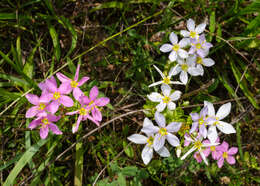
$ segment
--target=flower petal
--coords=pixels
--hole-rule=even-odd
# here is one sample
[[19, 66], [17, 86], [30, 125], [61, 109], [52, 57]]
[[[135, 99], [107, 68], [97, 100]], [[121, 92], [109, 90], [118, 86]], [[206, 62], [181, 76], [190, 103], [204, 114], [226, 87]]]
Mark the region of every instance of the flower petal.
[[214, 107], [212, 103], [207, 101], [204, 101], [204, 106], [207, 106], [208, 110], [208, 116], [213, 117], [215, 117], [215, 111]]
[[224, 152], [227, 152], [228, 150], [229, 145], [228, 144], [227, 142], [223, 141], [222, 144], [216, 147], [216, 150]]
[[152, 126], [154, 126], [151, 120], [146, 117], [144, 120], [143, 125], [143, 127]]
[[156, 92], [153, 92], [149, 95], [147, 95], [148, 99], [152, 101], [153, 102], [161, 102], [163, 97], [162, 95]]
[[50, 131], [51, 129], [53, 133], [59, 135], [63, 134], [62, 133], [57, 126], [58, 125], [52, 124], [54, 123], [50, 123], [49, 125]]
[[190, 113], [190, 115], [193, 121], [198, 121], [199, 119], [199, 114], [197, 113]]
[[201, 156], [201, 157], [206, 165], [208, 165], [207, 159], [206, 158], [204, 154], [202, 153], [204, 152], [199, 151], [199, 152]]
[[39, 106], [34, 106], [30, 108], [29, 108], [26, 113], [25, 117], [28, 118], [32, 118], [33, 117], [39, 112], [38, 107]]
[[200, 71], [202, 70], [196, 67], [191, 67], [189, 68], [188, 69], [188, 73], [193, 76], [198, 76], [202, 74], [204, 72]]
[[235, 164], [236, 161], [234, 157], [232, 156], [228, 156], [226, 160], [229, 164]]
[[169, 37], [170, 40], [172, 44], [177, 44], [178, 43], [178, 39], [177, 35], [173, 32], [172, 31]]
[[99, 121], [103, 120], [102, 119], [102, 115], [98, 108], [94, 107], [93, 107], [92, 111], [92, 115], [94, 119], [94, 120]]
[[183, 84], [187, 84], [188, 80], [188, 76], [187, 72], [182, 71], [180, 74], [180, 79]]
[[198, 48], [197, 53], [201, 58], [203, 58], [208, 54], [207, 50], [199, 49]]
[[100, 97], [102, 98], [97, 98], [95, 102], [95, 106], [96, 105], [100, 107], [107, 105], [110, 101], [110, 99], [106, 97]]
[[57, 101], [54, 101], [50, 103], [46, 108], [46, 110], [53, 114], [56, 113], [60, 105], [61, 104]]
[[181, 71], [181, 68], [178, 63], [177, 65], [171, 68], [169, 72], [169, 77], [176, 75]]
[[185, 30], [181, 30], [180, 33], [183, 37], [189, 37], [190, 36], [190, 32], [189, 32]]
[[202, 138], [206, 138], [207, 136], [207, 130], [204, 124], [202, 125], [201, 125], [199, 129], [199, 133], [204, 137]]
[[181, 127], [182, 123], [180, 122], [171, 122], [166, 128], [168, 132], [178, 132]]
[[57, 88], [56, 79], [55, 82], [49, 79], [47, 79], [45, 84], [47, 89], [51, 92], [53, 92], [53, 93], [57, 91], [58, 89]]
[[78, 131], [78, 128], [80, 123], [82, 119], [82, 115], [79, 115], [78, 119], [77, 120], [76, 124], [73, 125], [72, 129], [72, 133], [74, 133]]
[[217, 126], [218, 129], [222, 132], [226, 134], [236, 133], [236, 131], [232, 125], [228, 123], [222, 121], [218, 121]]
[[155, 68], [162, 78], [163, 80], [165, 77], [165, 76], [162, 72], [157, 66], [153, 65], [154, 69]]
[[153, 156], [153, 148], [152, 148], [147, 145], [146, 145], [142, 151], [142, 155], [141, 153], [142, 159], [145, 165], [147, 165], [151, 160]]
[[228, 155], [233, 155], [237, 153], [238, 152], [238, 148], [234, 147], [232, 147], [227, 151]]
[[164, 115], [159, 113], [160, 112], [156, 112], [155, 115], [155, 120], [156, 122], [160, 127], [164, 128], [166, 124], [166, 121]]
[[196, 148], [196, 147], [193, 146], [190, 150], [189, 148], [189, 151], [188, 151], [179, 159], [183, 160], [190, 154], [197, 149]]
[[174, 101], [178, 100], [181, 96], [182, 92], [177, 90], [173, 92], [170, 96], [171, 100]]
[[194, 31], [195, 29], [195, 24], [194, 20], [190, 18], [191, 19], [188, 19], [187, 23], [187, 27], [189, 31]]
[[200, 33], [204, 32], [206, 25], [206, 23], [202, 23], [200, 24], [195, 28], [195, 32], [198, 34], [202, 34]]
[[48, 114], [47, 117], [48, 121], [55, 122], [57, 122], [61, 117], [62, 116], [57, 116], [52, 114]]
[[148, 138], [142, 135], [138, 134], [133, 134], [127, 138], [128, 140], [134, 143], [139, 144], [146, 144], [148, 139]]
[[166, 52], [170, 52], [172, 50], [173, 46], [170, 44], [164, 44], [160, 47], [160, 51], [166, 53]]
[[76, 71], [74, 78], [75, 81], [78, 81], [79, 73], [80, 68], [80, 64], [78, 63]]
[[178, 56], [180, 56], [182, 58], [187, 58], [189, 56], [187, 52], [188, 51], [186, 51], [183, 49], [179, 49], [178, 52]]
[[49, 129], [46, 125], [45, 127], [41, 127], [40, 130], [40, 135], [41, 139], [46, 139], [48, 135]]
[[169, 96], [171, 91], [171, 87], [170, 86], [166, 84], [162, 84], [161, 86], [161, 90], [164, 96], [170, 97]]
[[39, 103], [39, 99], [37, 95], [32, 94], [29, 94], [25, 95], [25, 96], [30, 103], [34, 105], [38, 105]]
[[77, 111], [74, 111], [66, 113], [66, 115], [73, 115], [79, 113], [78, 109]]
[[169, 60], [173, 62], [174, 60], [175, 62], [177, 58], [177, 54], [176, 51], [172, 51], [169, 56]]
[[179, 44], [180, 48], [184, 48], [188, 45], [190, 44], [190, 39], [188, 38], [184, 38], [180, 40]]
[[40, 100], [42, 101], [40, 102], [46, 103], [50, 102], [52, 100], [53, 96], [53, 94], [51, 93], [47, 93], [47, 92], [43, 94], [42, 93]]
[[149, 134], [153, 134], [158, 132], [159, 130], [160, 129], [156, 126], [152, 125], [145, 125], [147, 126], [142, 126], [144, 127], [140, 130], [143, 132], [148, 135]]
[[95, 86], [90, 90], [89, 98], [90, 96], [90, 100], [95, 100], [97, 98], [99, 91], [98, 92], [98, 88], [99, 87]]
[[160, 135], [158, 132], [155, 136], [153, 146], [156, 151], [157, 151], [163, 147], [165, 143], [165, 138], [167, 137]]
[[66, 107], [72, 107], [74, 104], [73, 100], [69, 97], [67, 96], [61, 96], [60, 99], [60, 103], [64, 105]]
[[176, 108], [176, 104], [175, 103], [170, 101], [167, 105], [167, 108], [170, 110], [175, 110]]
[[180, 142], [178, 138], [174, 135], [170, 133], [169, 132], [166, 136], [167, 140], [172, 146], [176, 147], [180, 145]]
[[159, 81], [154, 83], [153, 83], [148, 86], [148, 87], [152, 87], [163, 83], [163, 81]]
[[227, 103], [221, 106], [218, 111], [216, 115], [216, 118], [217, 116], [219, 120], [220, 120], [224, 119], [228, 114], [229, 116], [229, 114], [231, 110], [231, 103], [229, 103], [231, 102]]
[[73, 89], [73, 97], [78, 101], [79, 101], [81, 96], [84, 96], [84, 93], [80, 90], [81, 89], [77, 87]]
[[202, 117], [206, 117], [207, 113], [208, 115], [208, 110], [207, 106], [204, 106], [200, 112], [200, 119]]
[[34, 120], [29, 124], [28, 128], [33, 129], [37, 127], [41, 122], [41, 119], [36, 119]]
[[218, 160], [217, 164], [220, 169], [223, 165], [224, 163], [224, 158], [222, 157], [221, 156]]
[[156, 106], [156, 108], [158, 112], [162, 112], [165, 108], [167, 104], [162, 101]]
[[213, 125], [209, 127], [207, 137], [208, 135], [208, 139], [210, 140], [211, 143], [217, 142], [216, 141], [218, 137], [218, 134], [216, 128], [217, 127]]
[[209, 67], [214, 65], [215, 64], [214, 60], [213, 60], [210, 58], [204, 58], [203, 61], [203, 65]]
[[189, 132], [192, 133], [197, 130], [198, 126], [198, 122], [194, 122], [193, 121], [192, 126]]
[[60, 92], [60, 94], [69, 94], [72, 90], [72, 88], [69, 82], [65, 82], [67, 83], [62, 83], [58, 89], [58, 92]]
[[162, 157], [170, 157], [170, 153], [167, 148], [163, 146], [162, 148], [157, 151], [156, 152]]
[[78, 83], [78, 86], [82, 86], [83, 84], [89, 80], [89, 77], [85, 77], [87, 76], [83, 77]]
[[57, 78], [63, 83], [68, 82], [70, 83], [71, 81], [72, 80], [63, 74], [59, 72], [57, 73], [56, 74]]

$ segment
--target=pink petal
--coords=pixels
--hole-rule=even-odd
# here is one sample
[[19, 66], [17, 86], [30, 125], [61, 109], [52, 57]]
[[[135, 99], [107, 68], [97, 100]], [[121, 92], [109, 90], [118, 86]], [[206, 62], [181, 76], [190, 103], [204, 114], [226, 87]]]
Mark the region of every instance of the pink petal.
[[59, 72], [56, 74], [56, 75], [59, 80], [63, 83], [68, 82], [70, 83], [71, 81], [72, 80], [63, 74]]
[[102, 115], [98, 108], [94, 107], [93, 106], [92, 115], [94, 119], [94, 120], [99, 121], [103, 120], [102, 119]]
[[56, 77], [52, 76], [48, 79], [47, 80], [51, 82], [56, 86], [54, 87], [57, 87], [57, 83], [55, 78]]
[[217, 164], [220, 169], [222, 167], [224, 162], [224, 158], [222, 157], [218, 160]]
[[54, 83], [54, 82], [50, 80], [46, 80], [46, 84], [45, 82], [46, 87], [49, 91], [54, 93], [55, 92], [58, 90], [57, 87], [56, 83]]
[[90, 96], [90, 100], [95, 100], [97, 97], [99, 92], [97, 86], [94, 86], [90, 91], [89, 98]]
[[66, 107], [72, 107], [74, 104], [73, 100], [69, 97], [68, 96], [64, 96], [64, 95], [60, 97], [60, 103], [64, 105]]
[[56, 113], [60, 105], [60, 104], [57, 100], [52, 102], [46, 107], [46, 110], [53, 114]]
[[86, 96], [85, 95], [80, 97], [80, 101], [79, 101], [82, 106], [85, 105], [87, 105], [91, 102], [90, 99]]
[[27, 110], [26, 115], [25, 117], [28, 118], [32, 118], [33, 117], [39, 112], [38, 107], [39, 106], [35, 106], [31, 107], [31, 108]]
[[78, 109], [77, 111], [69, 112], [65, 114], [67, 115], [73, 115], [79, 113]]
[[81, 96], [85, 94], [77, 87], [73, 89], [73, 95], [76, 100], [79, 101]]
[[202, 162], [202, 158], [198, 151], [194, 153], [194, 158], [198, 161], [196, 162], [200, 163]]
[[40, 136], [43, 140], [44, 139], [48, 136], [49, 129], [46, 125], [45, 127], [41, 127], [40, 130]]
[[34, 120], [29, 124], [28, 128], [33, 129], [37, 127], [41, 122], [41, 120], [40, 119], [36, 119]]
[[102, 107], [100, 106], [104, 106], [107, 105], [110, 101], [110, 99], [106, 97], [104, 97], [96, 99], [95, 103], [96, 105]]
[[30, 103], [34, 105], [38, 105], [39, 104], [39, 100], [38, 96], [37, 96], [33, 94], [29, 94], [25, 95], [25, 96]]
[[227, 151], [228, 155], [233, 155], [237, 153], [238, 152], [238, 148], [234, 147], [232, 147]]
[[222, 154], [220, 153], [222, 152], [214, 151], [212, 153], [212, 158], [215, 160], [219, 159]]
[[80, 86], [84, 84], [85, 82], [89, 80], [89, 77], [85, 77], [87, 76], [83, 77], [78, 83], [78, 86]]
[[62, 133], [57, 126], [58, 125], [52, 124], [54, 123], [50, 123], [49, 125], [50, 131], [51, 129], [53, 133], [59, 135], [63, 134]]
[[211, 151], [210, 148], [206, 148], [203, 152], [206, 158], [207, 157], [209, 156]]
[[58, 89], [58, 92], [61, 92], [59, 93], [64, 95], [65, 94], [69, 94], [72, 90], [72, 88], [69, 82], [65, 82], [67, 83], [62, 83]]
[[52, 122], [57, 122], [61, 117], [62, 116], [57, 116], [52, 114], [48, 114], [47, 119]]
[[89, 115], [86, 115], [86, 117], [96, 124], [98, 126], [100, 126], [100, 123], [94, 119], [94, 118]]
[[40, 101], [43, 103], [47, 103], [51, 101], [53, 97], [53, 93], [44, 93], [46, 94], [42, 94], [40, 98]]
[[223, 143], [221, 144], [223, 148], [224, 151], [223, 152], [229, 151], [228, 150], [229, 146], [227, 142], [223, 141]]
[[77, 120], [76, 125], [75, 124], [72, 128], [72, 133], [74, 133], [78, 131], [78, 128], [80, 123], [82, 119], [82, 115], [80, 115]]
[[236, 161], [234, 157], [232, 156], [228, 156], [226, 160], [229, 164], [235, 164]]
[[76, 72], [74, 78], [75, 81], [78, 81], [79, 73], [80, 68], [80, 64], [78, 64], [77, 67]]

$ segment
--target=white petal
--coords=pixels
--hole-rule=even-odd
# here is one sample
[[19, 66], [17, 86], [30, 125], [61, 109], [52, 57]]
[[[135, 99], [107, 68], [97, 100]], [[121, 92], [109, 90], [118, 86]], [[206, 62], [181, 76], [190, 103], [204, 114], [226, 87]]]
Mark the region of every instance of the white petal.
[[161, 86], [161, 90], [162, 90], [164, 96], [169, 96], [171, 91], [171, 87], [170, 86], [166, 84], [162, 84]]
[[176, 156], [179, 158], [181, 154], [181, 146], [178, 146], [176, 149]]
[[190, 36], [190, 32], [189, 32], [185, 30], [181, 30], [180, 33], [183, 37], [189, 37]]
[[206, 165], [208, 165], [207, 159], [206, 158], [203, 152], [199, 151], [200, 154], [202, 158]]
[[162, 148], [157, 151], [156, 152], [162, 157], [170, 157], [170, 153], [167, 148], [163, 146]]
[[159, 130], [160, 129], [156, 126], [152, 125], [145, 125], [147, 126], [142, 126], [144, 127], [140, 130], [143, 132], [148, 135], [150, 135], [158, 132]]
[[158, 133], [155, 135], [154, 142], [153, 146], [156, 151], [157, 151], [163, 147], [165, 143], [165, 136], [162, 136]]
[[187, 72], [182, 71], [180, 75], [180, 79], [183, 84], [187, 84], [188, 79], [188, 75]]
[[161, 114], [158, 112], [156, 112], [155, 115], [155, 120], [158, 125], [163, 128], [164, 128], [166, 124], [166, 120], [163, 114]]
[[179, 44], [180, 48], [184, 48], [188, 45], [190, 44], [190, 39], [188, 38], [184, 38], [180, 40]]
[[184, 59], [179, 57], [177, 59], [178, 64], [181, 65], [185, 63]]
[[182, 58], [187, 58], [188, 56], [188, 55], [187, 51], [183, 50], [184, 49], [179, 49], [178, 51], [178, 55]]
[[181, 127], [182, 123], [180, 122], [172, 122], [166, 127], [167, 131], [172, 132], [178, 132]]
[[198, 25], [195, 29], [195, 31], [197, 34], [201, 34], [205, 29], [206, 25], [206, 23], [202, 23]]
[[218, 137], [218, 134], [216, 128], [217, 127], [213, 125], [209, 127], [207, 136], [211, 143], [217, 142], [216, 141]]
[[203, 66], [201, 64], [197, 64], [197, 68], [200, 72], [200, 75], [203, 76], [204, 72]]
[[171, 62], [176, 61], [177, 57], [177, 53], [174, 51], [172, 51], [169, 56], [170, 61], [173, 61]]
[[221, 143], [210, 143], [208, 144], [203, 144], [202, 147], [206, 147], [215, 146], [219, 145]]
[[177, 44], [178, 43], [178, 39], [177, 35], [172, 32], [170, 35], [170, 40], [172, 44]]
[[175, 110], [176, 108], [176, 104], [174, 102], [170, 102], [167, 104], [167, 108], [170, 110]]
[[181, 68], [178, 63], [176, 66], [171, 68], [169, 72], [169, 75], [170, 77], [176, 75], [181, 71]]
[[209, 67], [214, 65], [215, 64], [214, 60], [213, 60], [210, 58], [204, 58], [203, 61], [203, 65]]
[[144, 120], [143, 125], [143, 127], [154, 126], [151, 120], [146, 117]]
[[181, 96], [182, 92], [177, 90], [173, 92], [170, 96], [171, 100], [174, 101], [178, 100]]
[[165, 52], [163, 53], [170, 52], [172, 50], [173, 46], [170, 44], [164, 44], [160, 47], [160, 51]]
[[187, 27], [189, 31], [194, 31], [195, 29], [195, 23], [193, 19], [189, 19], [187, 22]]
[[218, 121], [217, 128], [222, 132], [226, 134], [236, 133], [236, 131], [232, 125], [228, 123], [222, 121]]
[[202, 73], [200, 69], [195, 67], [192, 67], [188, 68], [188, 73], [193, 76], [197, 76], [202, 74], [200, 73]]
[[196, 148], [196, 147], [193, 146], [190, 150], [183, 155], [180, 159], [183, 160], [190, 154], [197, 149]]
[[154, 83], [153, 83], [148, 86], [148, 87], [152, 87], [163, 83], [163, 81], [159, 81]]
[[166, 106], [166, 102], [165, 104], [162, 100], [156, 107], [156, 108], [158, 112], [162, 112], [165, 108]]
[[141, 154], [144, 164], [146, 165], [150, 162], [153, 156], [153, 148], [149, 147], [148, 144], [147, 144], [142, 151], [142, 156]]
[[169, 85], [170, 84], [173, 84], [184, 85], [182, 82], [176, 81], [170, 81]]
[[161, 71], [159, 68], [154, 65], [153, 64], [154, 67], [158, 72], [161, 76], [163, 80], [165, 77], [165, 76]]
[[208, 110], [208, 116], [215, 117], [215, 111], [214, 107], [212, 103], [207, 101], [204, 101], [204, 106], [207, 106]]
[[147, 142], [147, 140], [148, 138], [142, 135], [138, 134], [134, 134], [132, 135], [127, 138], [127, 139], [132, 142], [138, 144], [146, 144]]
[[172, 146], [176, 147], [180, 145], [180, 142], [178, 138], [174, 135], [170, 133], [169, 132], [166, 136], [167, 140]]
[[197, 57], [196, 55], [193, 55], [189, 56], [186, 60], [186, 64], [187, 62], [188, 66], [195, 66]]
[[227, 116], [227, 114], [228, 116], [231, 110], [231, 103], [229, 103], [231, 102], [227, 103], [221, 106], [218, 111], [216, 115], [216, 118], [217, 116], [219, 120], [221, 120]]
[[163, 97], [162, 95], [156, 92], [153, 92], [149, 95], [147, 95], [148, 99], [152, 101], [153, 102], [158, 102], [162, 101]]

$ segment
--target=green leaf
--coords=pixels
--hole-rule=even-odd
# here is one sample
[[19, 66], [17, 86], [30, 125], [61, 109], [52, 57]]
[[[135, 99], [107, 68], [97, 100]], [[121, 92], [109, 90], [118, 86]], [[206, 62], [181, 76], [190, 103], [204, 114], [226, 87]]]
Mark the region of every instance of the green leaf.
[[84, 143], [80, 142], [76, 144], [76, 154], [75, 167], [74, 171], [75, 169], [74, 178], [74, 185], [76, 186], [80, 186], [82, 185], [83, 175], [83, 154], [84, 156], [83, 144]]
[[212, 35], [210, 35], [209, 40], [210, 41], [212, 41], [213, 36], [215, 32], [216, 25], [215, 12], [216, 11], [212, 11], [210, 17], [210, 23], [209, 30]]
[[126, 186], [126, 180], [122, 173], [119, 173], [118, 176], [117, 180], [118, 184], [118, 185], [122, 186]]
[[125, 152], [128, 157], [133, 158], [134, 156], [134, 151], [131, 145], [130, 144], [127, 148], [128, 143], [125, 141], [123, 141], [124, 152]]
[[61, 60], [60, 59], [61, 53], [60, 49], [60, 45], [58, 35], [54, 27], [54, 26], [49, 23], [48, 26], [50, 35], [51, 35], [52, 40], [54, 48], [54, 53], [57, 61]]
[[[221, 39], [220, 39], [222, 37], [222, 29], [221, 29], [221, 25], [220, 24], [217, 24], [217, 35], [218, 37], [216, 37], [216, 40], [217, 42], [221, 42]], [[220, 38], [219, 37], [220, 37]]]
[[0, 171], [1, 171], [8, 167], [19, 160], [21, 158], [22, 154], [19, 154], [17, 155], [12, 159], [8, 161], [8, 162], [3, 164], [3, 165], [0, 166]]
[[136, 176], [137, 172], [138, 172], [138, 168], [134, 166], [128, 166], [122, 169], [122, 174], [126, 176]]
[[41, 140], [37, 142], [38, 143], [34, 145], [29, 148], [22, 156], [17, 163], [8, 176], [3, 185], [4, 186], [8, 186], [13, 185], [14, 182], [17, 176], [21, 171], [24, 167], [39, 150], [48, 140], [48, 139], [46, 140]]
[[90, 14], [91, 13], [95, 11], [108, 8], [112, 8], [115, 9], [113, 8], [123, 9], [125, 4], [125, 3], [114, 1], [110, 1], [112, 2], [107, 2], [100, 4], [94, 8], [90, 10]]
[[0, 13], [0, 20], [5, 20], [8, 19], [6, 20], [14, 19], [15, 21], [16, 17], [16, 13]]

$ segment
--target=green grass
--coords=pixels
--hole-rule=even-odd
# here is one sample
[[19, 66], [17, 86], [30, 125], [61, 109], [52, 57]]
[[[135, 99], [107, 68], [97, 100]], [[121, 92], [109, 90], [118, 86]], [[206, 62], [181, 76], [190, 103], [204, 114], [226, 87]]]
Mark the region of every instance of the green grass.
[[[258, 52], [260, 47], [259, 35], [260, 31], [260, 1], [228, 0], [193, 1], [189, 0], [161, 1], [157, 0], [105, 1], [90, 3], [81, 1], [61, 0], [30, 0], [18, 1], [2, 0], [0, 4], [0, 126], [1, 147], [0, 154], [0, 185], [24, 184], [39, 185], [89, 185], [95, 182], [99, 185], [129, 185], [218, 184], [227, 182], [232, 185], [256, 185], [260, 183], [259, 170], [259, 125], [259, 74], [260, 68]], [[205, 100], [213, 102], [232, 100], [232, 111], [228, 121], [240, 120], [235, 123], [237, 134], [228, 136], [224, 139], [234, 146], [239, 146], [239, 152], [236, 156], [237, 163], [233, 166], [224, 165], [222, 169], [218, 169], [214, 161], [207, 167], [203, 164], [197, 164], [192, 157], [183, 162], [174, 158], [175, 150], [171, 150], [172, 157], [163, 159], [156, 155], [147, 167], [142, 162], [141, 156], [142, 146], [133, 144], [128, 145], [127, 137], [138, 132], [145, 116], [141, 111], [126, 115], [122, 114], [142, 109], [147, 95], [153, 90], [147, 86], [160, 78], [151, 65], [156, 64], [161, 70], [168, 71], [173, 64], [169, 63], [167, 56], [159, 52], [159, 47], [168, 40], [170, 32], [184, 29], [187, 18], [193, 18], [198, 23], [207, 21], [207, 36], [214, 46], [209, 55], [217, 62], [214, 67], [206, 69], [203, 78], [199, 77], [192, 78], [187, 88], [176, 87], [187, 95], [215, 78], [214, 83], [195, 94], [184, 98], [182, 106], [194, 106], [194, 110], [199, 110], [199, 105]], [[94, 85], [98, 85], [103, 93], [111, 99], [111, 105], [103, 110], [103, 123], [109, 122], [106, 126], [98, 130], [91, 122], [84, 122], [77, 134], [71, 134], [71, 127], [74, 121], [62, 120], [64, 135], [60, 136], [49, 135], [47, 141], [41, 141], [37, 130], [26, 130], [30, 120], [25, 118], [25, 112], [30, 106], [24, 95], [29, 92], [39, 95], [40, 91], [37, 84], [59, 71], [65, 74], [74, 74], [78, 62], [81, 62], [81, 76], [89, 76], [91, 80], [84, 87], [87, 91]], [[193, 109], [186, 107], [183, 111], [187, 114]]]

